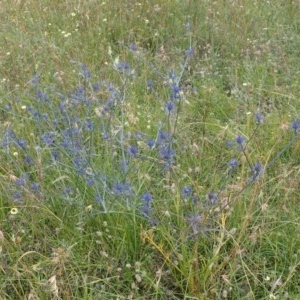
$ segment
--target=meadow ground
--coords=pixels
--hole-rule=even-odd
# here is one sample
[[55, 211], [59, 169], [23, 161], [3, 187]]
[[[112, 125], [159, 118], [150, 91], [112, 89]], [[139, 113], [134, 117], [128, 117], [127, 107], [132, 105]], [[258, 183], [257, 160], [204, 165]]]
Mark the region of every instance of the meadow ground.
[[299, 204], [300, 56], [300, 2], [295, 0], [253, 1], [192, 0], [188, 1], [114, 1], [2, 0], [0, 11], [0, 156], [0, 299], [204, 299], [300, 299], [300, 208]]

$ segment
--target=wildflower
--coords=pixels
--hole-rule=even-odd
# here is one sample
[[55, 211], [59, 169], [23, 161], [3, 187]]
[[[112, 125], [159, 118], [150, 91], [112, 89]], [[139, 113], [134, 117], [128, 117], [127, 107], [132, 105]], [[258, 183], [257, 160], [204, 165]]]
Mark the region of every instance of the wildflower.
[[5, 107], [6, 110], [9, 111], [12, 109], [12, 108], [10, 104], [6, 104]]
[[94, 126], [93, 121], [89, 120], [85, 122], [85, 125], [88, 131], [92, 130], [93, 128], [93, 124]]
[[160, 130], [159, 132], [159, 136], [160, 140], [166, 140], [168, 137], [168, 133], [164, 131]]
[[66, 186], [64, 192], [65, 190], [65, 194], [70, 195], [74, 194], [73, 193], [73, 191], [71, 187], [70, 186]]
[[114, 185], [114, 186], [113, 190], [115, 194], [120, 196], [125, 195], [130, 195], [132, 191], [131, 190], [131, 186], [127, 183], [116, 182]]
[[149, 79], [147, 81], [147, 90], [151, 90], [153, 87], [153, 80]]
[[143, 133], [138, 132], [137, 131], [134, 135], [136, 139], [141, 139], [143, 135]]
[[177, 84], [173, 84], [171, 88], [171, 100], [179, 99], [180, 97], [180, 93], [181, 89], [180, 88]]
[[22, 178], [17, 178], [15, 183], [16, 183], [17, 186], [24, 186], [25, 184], [25, 178], [20, 177]]
[[83, 64], [82, 63], [81, 68], [82, 73], [79, 74], [84, 77], [85, 80], [89, 80], [91, 77], [91, 73], [85, 64]]
[[26, 140], [22, 139], [16, 139], [16, 144], [21, 148], [24, 150], [26, 149], [27, 144]]
[[24, 160], [26, 164], [30, 165], [34, 162], [31, 156], [27, 155], [26, 156]]
[[184, 196], [182, 197], [186, 199], [190, 197], [192, 193], [192, 187], [190, 186], [187, 186], [183, 187], [183, 188], [181, 192], [181, 195]]
[[236, 168], [238, 165], [238, 161], [235, 159], [231, 159], [228, 164], [231, 168]]
[[147, 142], [146, 142], [149, 148], [152, 149], [155, 144], [155, 141], [152, 139], [148, 139]]
[[191, 57], [192, 56], [194, 52], [193, 48], [190, 48], [186, 50], [185, 54], [187, 57]]
[[103, 203], [103, 197], [98, 193], [97, 195], [96, 193], [95, 200], [95, 201], [99, 203]]
[[46, 133], [42, 134], [42, 136], [41, 137], [45, 144], [49, 146], [50, 145], [54, 143], [53, 134], [51, 131], [50, 133]]
[[18, 208], [15, 208], [15, 207], [11, 209], [10, 213], [11, 215], [15, 215], [18, 214]]
[[232, 148], [233, 142], [232, 141], [226, 140], [225, 143], [226, 147], [230, 148], [231, 146]]
[[152, 197], [150, 193], [148, 192], [146, 192], [146, 193], [142, 195], [142, 200], [146, 201], [145, 202], [149, 204], [152, 200]]
[[95, 182], [93, 178], [87, 178], [86, 181], [87, 185], [90, 186], [94, 185]]
[[174, 71], [172, 70], [171, 72], [170, 70], [169, 77], [172, 81], [175, 81], [176, 76]]
[[263, 167], [261, 163], [259, 162], [257, 163], [255, 163], [252, 168], [252, 172], [253, 174], [250, 180], [252, 182], [258, 179], [262, 173], [263, 169]]
[[17, 192], [13, 194], [13, 200], [17, 202], [17, 201], [21, 201], [22, 197], [22, 193], [21, 192]]
[[259, 125], [261, 125], [263, 122], [263, 118], [261, 114], [257, 113], [255, 115], [256, 120], [256, 124]]
[[141, 210], [144, 216], [145, 215], [146, 217], [150, 217], [150, 215], [152, 210], [151, 207], [152, 197], [150, 193], [148, 192], [146, 192], [146, 193], [142, 195], [143, 204]]
[[212, 205], [214, 205], [218, 203], [218, 198], [216, 193], [212, 192], [210, 192], [207, 196], [208, 200], [210, 201]]
[[102, 133], [102, 138], [103, 140], [107, 140], [109, 137], [107, 133]]
[[175, 154], [174, 150], [167, 146], [166, 147], [162, 147], [160, 151], [160, 154], [163, 160], [168, 161], [172, 161], [173, 158]]
[[92, 86], [93, 91], [96, 92], [100, 90], [100, 84], [98, 83], [93, 83]]
[[199, 229], [199, 227], [203, 218], [203, 216], [201, 215], [195, 214], [197, 215], [193, 215], [189, 217], [187, 221], [190, 226], [192, 229], [194, 234], [198, 233]]
[[138, 50], [136, 49], [138, 49], [136, 44], [132, 44], [129, 46], [130, 50], [132, 50], [134, 52]]
[[56, 151], [52, 151], [51, 154], [51, 156], [54, 161], [58, 161], [60, 158], [60, 153]]
[[116, 64], [116, 68], [121, 71], [122, 70], [129, 70], [130, 68], [130, 67], [129, 63], [125, 62], [119, 62]]
[[190, 22], [188, 22], [185, 24], [185, 28], [187, 31], [191, 30], [191, 26]]
[[297, 132], [298, 130], [299, 132], [300, 126], [300, 122], [298, 120], [294, 120], [296, 121], [293, 121], [292, 126], [292, 130], [293, 128], [295, 135]]
[[38, 183], [34, 182], [32, 183], [31, 184], [31, 190], [36, 193], [40, 193], [41, 192], [39, 187]]
[[136, 158], [138, 155], [138, 148], [132, 145], [129, 147], [129, 151], [128, 152], [130, 156]]
[[37, 86], [39, 83], [40, 75], [39, 74], [35, 74], [30, 80], [30, 82], [33, 86]]
[[173, 110], [174, 108], [174, 102], [170, 100], [166, 105], [166, 110], [169, 115]]
[[241, 148], [244, 142], [244, 138], [240, 135], [238, 135], [236, 139], [237, 144], [241, 146]]

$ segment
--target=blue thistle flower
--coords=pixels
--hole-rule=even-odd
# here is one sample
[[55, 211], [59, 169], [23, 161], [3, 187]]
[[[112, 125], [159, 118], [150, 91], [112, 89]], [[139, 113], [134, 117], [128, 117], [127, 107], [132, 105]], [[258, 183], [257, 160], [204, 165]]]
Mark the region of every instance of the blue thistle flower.
[[81, 77], [82, 75], [86, 81], [90, 79], [91, 77], [91, 73], [85, 64], [82, 64], [81, 67], [82, 73], [80, 73]]
[[244, 138], [240, 135], [238, 135], [236, 139], [237, 144], [241, 146], [241, 148], [244, 142]]
[[299, 132], [300, 126], [300, 122], [298, 120], [294, 120], [296, 121], [293, 121], [292, 126], [291, 126], [294, 131], [295, 135], [297, 132], [298, 130]]
[[229, 140], [226, 140], [225, 143], [226, 147], [231, 148], [233, 144], [233, 142]]
[[170, 114], [174, 109], [174, 105], [175, 107], [173, 100], [172, 102], [171, 100], [167, 102], [166, 107], [167, 114]]
[[148, 79], [147, 82], [147, 90], [151, 90], [153, 87], [153, 80], [152, 79]]
[[177, 84], [173, 84], [171, 88], [171, 100], [179, 99], [180, 97], [180, 93], [181, 89], [180, 88]]
[[252, 182], [256, 180], [262, 175], [263, 171], [263, 167], [261, 163], [259, 162], [258, 162], [254, 164], [252, 168], [252, 172], [253, 174], [250, 179], [250, 182]]
[[191, 57], [192, 56], [194, 52], [193, 48], [190, 48], [185, 51], [185, 55], [188, 57]]
[[208, 199], [212, 205], [214, 205], [218, 203], [218, 198], [216, 193], [212, 192], [210, 192], [207, 196]]
[[143, 203], [141, 208], [142, 214], [148, 218], [149, 218], [152, 210], [151, 207], [152, 197], [150, 193], [148, 192], [146, 192], [146, 193], [142, 195], [142, 197]]
[[127, 183], [116, 182], [114, 185], [113, 190], [115, 194], [120, 196], [127, 195], [127, 196], [131, 194], [132, 190], [131, 191], [131, 186]]
[[53, 132], [49, 132], [51, 133], [46, 133], [42, 134], [42, 136], [41, 137], [45, 144], [48, 146], [54, 143]]
[[144, 193], [142, 196], [142, 200], [146, 202], [146, 203], [150, 203], [152, 201], [152, 197], [150, 193], [148, 192]]
[[190, 198], [192, 194], [192, 187], [190, 186], [187, 186], [183, 187], [183, 188], [181, 192], [181, 196], [182, 195], [184, 199]]
[[136, 158], [138, 155], [138, 148], [135, 146], [131, 145], [129, 148], [128, 152], [130, 156]]
[[175, 151], [169, 147], [167, 146], [160, 148], [160, 154], [162, 159], [170, 163], [171, 163], [173, 158], [175, 154]]
[[238, 161], [235, 159], [231, 159], [228, 163], [228, 165], [232, 168], [236, 168], [238, 165]]
[[136, 52], [138, 50], [137, 45], [132, 43], [131, 45], [130, 43], [129, 49], [133, 51], [134, 52]]
[[256, 120], [256, 124], [259, 125], [261, 125], [263, 122], [263, 117], [260, 113], [256, 113], [255, 116]]
[[92, 88], [94, 92], [98, 92], [100, 89], [100, 84], [96, 82], [97, 83], [93, 83], [92, 86]]
[[155, 144], [155, 141], [152, 139], [148, 139], [147, 142], [146, 142], [149, 148], [152, 149]]
[[25, 178], [20, 177], [22, 178], [17, 178], [15, 184], [20, 187], [20, 186], [24, 186], [25, 184]]

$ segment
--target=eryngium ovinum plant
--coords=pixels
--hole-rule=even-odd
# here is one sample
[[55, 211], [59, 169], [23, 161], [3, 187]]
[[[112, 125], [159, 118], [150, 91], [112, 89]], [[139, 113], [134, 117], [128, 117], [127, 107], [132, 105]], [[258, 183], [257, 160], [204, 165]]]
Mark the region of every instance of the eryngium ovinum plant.
[[191, 140], [198, 134], [190, 131], [186, 123], [190, 108], [200, 94], [192, 94], [184, 85], [182, 81], [189, 62], [194, 56], [191, 48], [185, 52], [184, 59], [178, 68], [159, 67], [147, 61], [147, 54], [135, 45], [130, 45], [127, 49], [131, 63], [114, 58], [112, 62], [112, 75], [108, 78], [96, 78], [83, 63], [74, 63], [75, 68], [79, 70], [78, 85], [68, 91], [62, 90], [53, 85], [43, 83], [41, 73], [33, 76], [27, 93], [6, 104], [5, 113], [17, 120], [7, 124], [2, 136], [1, 150], [3, 159], [2, 163], [10, 179], [5, 192], [5, 202], [16, 204], [55, 205], [56, 210], [65, 210], [71, 207], [84, 212], [87, 207], [100, 219], [113, 214], [126, 215], [125, 219], [130, 218], [140, 242], [134, 252], [151, 245], [151, 253], [160, 268], [156, 275], [166, 284], [185, 293], [201, 298], [225, 271], [229, 260], [234, 259], [240, 254], [242, 242], [252, 221], [251, 214], [257, 213], [256, 208], [260, 193], [265, 189], [269, 170], [297, 139], [300, 126], [298, 121], [293, 122], [289, 141], [280, 149], [266, 157], [261, 157], [256, 149], [263, 138], [260, 133], [265, 123], [260, 113], [255, 113], [250, 128], [245, 132], [237, 131], [238, 125], [230, 131], [229, 138], [221, 140], [216, 137], [213, 143], [201, 148]]

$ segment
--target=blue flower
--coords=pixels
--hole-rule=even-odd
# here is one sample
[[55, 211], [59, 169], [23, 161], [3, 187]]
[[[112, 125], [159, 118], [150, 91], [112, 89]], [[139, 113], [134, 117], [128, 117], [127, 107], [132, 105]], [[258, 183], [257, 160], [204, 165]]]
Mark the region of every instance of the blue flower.
[[241, 146], [242, 146], [244, 142], [244, 138], [240, 135], [238, 135], [236, 139], [237, 144]]
[[174, 71], [172, 70], [171, 72], [170, 70], [169, 77], [172, 81], [175, 81], [176, 76]]
[[253, 164], [252, 171], [253, 175], [251, 176], [250, 181], [252, 182], [258, 179], [261, 175], [263, 171], [263, 167], [261, 163], [260, 162]]
[[42, 136], [41, 137], [45, 144], [49, 146], [50, 145], [54, 143], [53, 133], [51, 131], [50, 133], [46, 133], [42, 134]]
[[152, 149], [155, 144], [155, 141], [152, 139], [148, 139], [147, 142], [146, 142], [149, 148]]
[[192, 194], [192, 187], [190, 186], [187, 186], [183, 187], [183, 188], [181, 192], [181, 194], [185, 199], [190, 197]]
[[170, 100], [170, 101], [167, 102], [166, 106], [166, 110], [169, 115], [173, 110], [174, 108], [174, 102]]
[[230, 148], [231, 146], [232, 148], [233, 142], [232, 141], [228, 140], [226, 140], [225, 143], [226, 147]]
[[208, 199], [212, 205], [214, 205], [218, 203], [218, 198], [216, 193], [212, 192], [210, 192], [207, 196]]
[[130, 67], [129, 63], [125, 62], [120, 62], [116, 64], [116, 68], [121, 71], [123, 70], [127, 70], [131, 68]]
[[228, 163], [228, 165], [232, 168], [236, 168], [238, 165], [238, 161], [235, 159], [231, 159]]
[[153, 80], [152, 79], [148, 79], [147, 82], [147, 89], [150, 90], [153, 88]]
[[91, 77], [91, 73], [85, 64], [82, 64], [81, 67], [82, 73], [79, 74], [83, 76], [85, 80], [89, 80]]
[[132, 191], [131, 190], [131, 186], [127, 183], [116, 182], [114, 185], [114, 186], [113, 190], [115, 194], [120, 196], [125, 195], [130, 195]]
[[144, 193], [142, 196], [142, 200], [146, 202], [146, 203], [150, 203], [152, 201], [152, 197], [150, 193], [148, 192]]
[[255, 115], [257, 125], [261, 125], [263, 122], [263, 118], [261, 114], [257, 113]]
[[136, 44], [130, 44], [130, 47], [129, 45], [130, 50], [134, 51], [133, 52], [137, 51], [137, 49], [138, 49]]
[[92, 86], [92, 88], [94, 92], [98, 92], [100, 89], [100, 84], [96, 82], [97, 83], [93, 83]]
[[148, 192], [146, 192], [146, 193], [142, 195], [143, 204], [142, 205], [141, 210], [144, 216], [148, 217], [149, 219], [152, 210], [151, 207], [152, 197], [150, 193]]
[[41, 193], [38, 183], [34, 182], [32, 182], [31, 185], [31, 190], [35, 193], [40, 194]]
[[292, 126], [292, 130], [293, 128], [295, 135], [297, 132], [300, 128], [300, 122], [298, 120], [294, 120], [296, 121], [293, 121]]
[[35, 74], [30, 80], [30, 82], [33, 86], [37, 86], [39, 83], [40, 75], [39, 74]]
[[190, 48], [186, 50], [185, 54], [187, 57], [191, 57], [192, 56], [194, 52], [193, 48]]
[[197, 214], [190, 216], [187, 220], [187, 221], [189, 225], [192, 229], [194, 234], [198, 233], [199, 229], [200, 226], [203, 219], [203, 216], [198, 214]]
[[166, 140], [169, 136], [170, 135], [166, 132], [161, 130], [159, 132], [159, 136], [160, 140]]
[[160, 154], [162, 159], [166, 161], [171, 162], [175, 154], [174, 150], [167, 146], [160, 148]]
[[93, 129], [93, 124], [94, 126], [93, 121], [89, 120], [85, 122], [85, 127], [86, 125], [87, 130], [89, 130], [89, 131]]
[[138, 148], [135, 146], [131, 145], [129, 148], [128, 152], [130, 156], [136, 158], [138, 155]]
[[25, 178], [20, 177], [22, 178], [17, 178], [15, 183], [16, 183], [17, 186], [24, 186], [25, 184]]
[[180, 88], [177, 84], [173, 84], [171, 88], [171, 100], [179, 99], [180, 97], [180, 93], [181, 89]]

